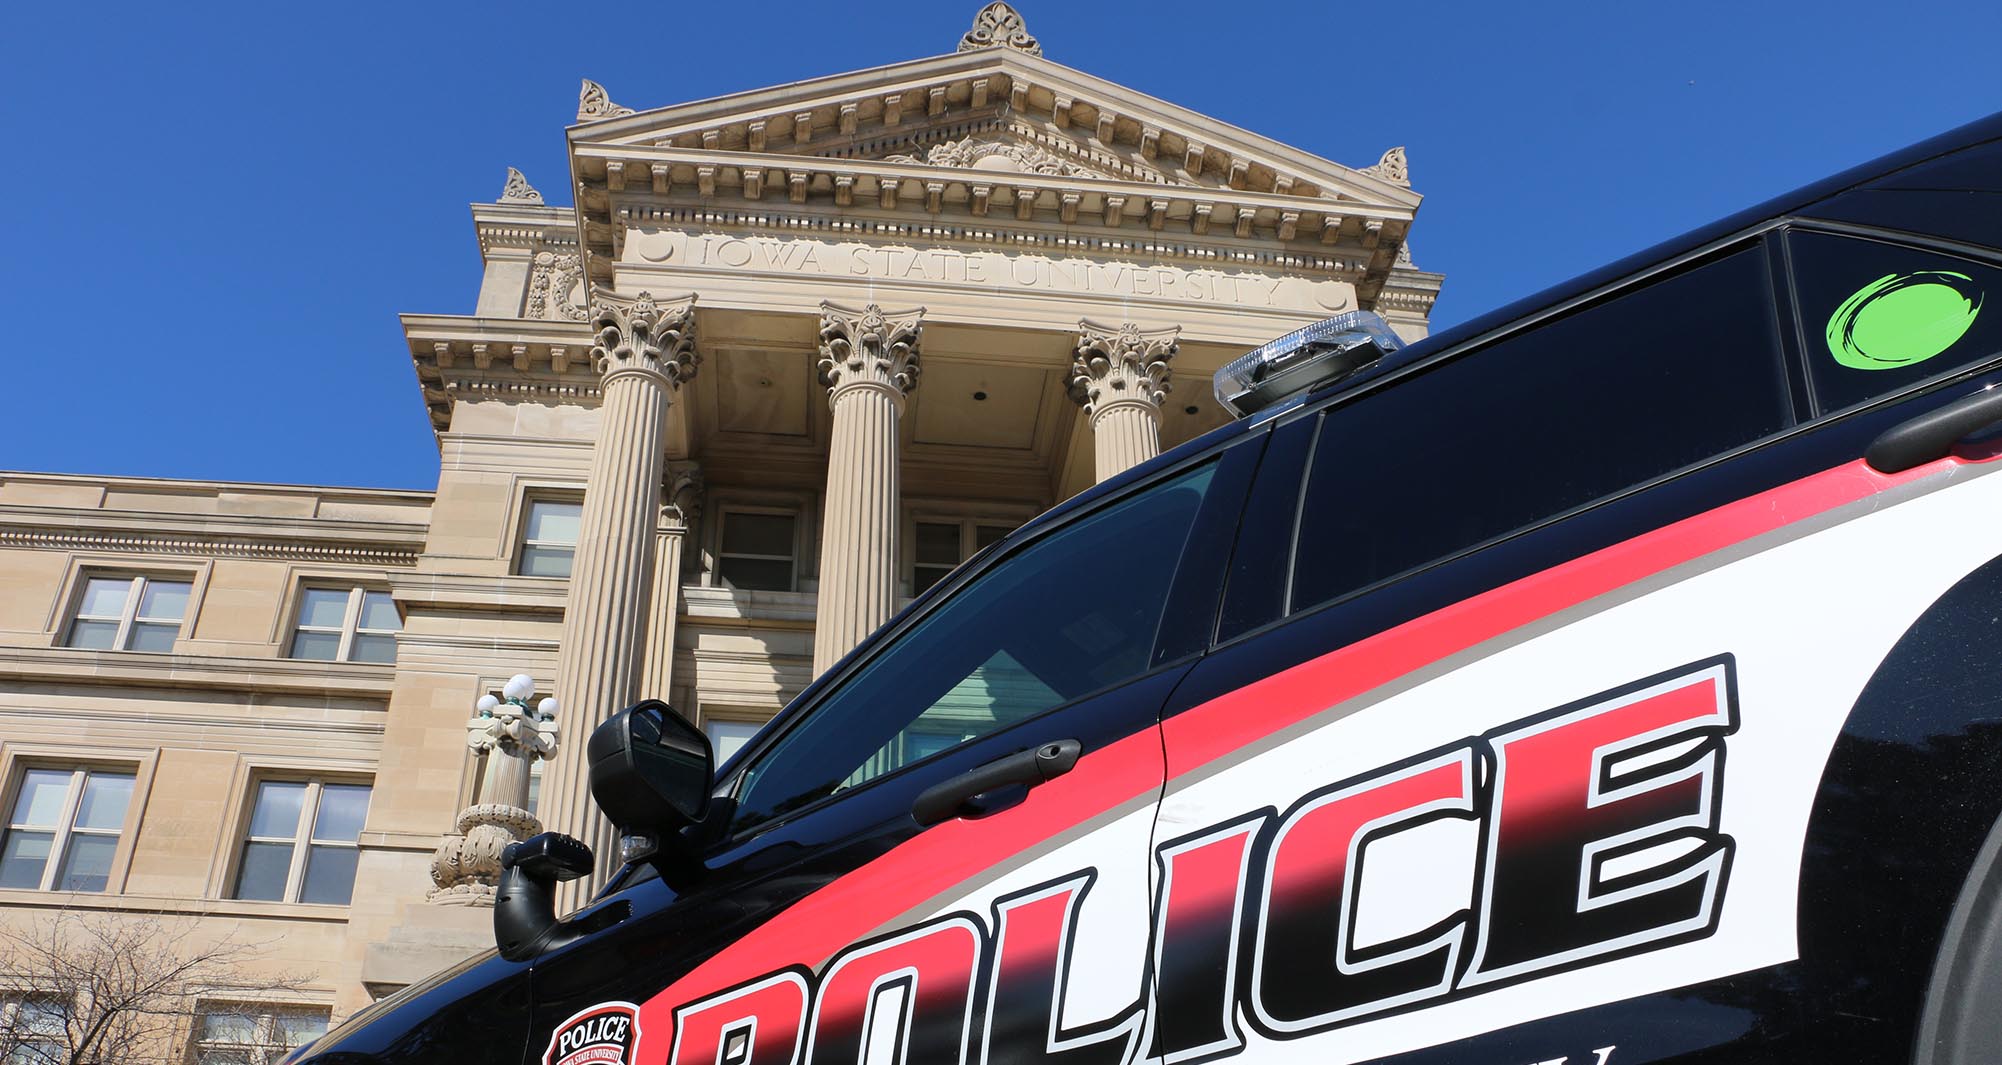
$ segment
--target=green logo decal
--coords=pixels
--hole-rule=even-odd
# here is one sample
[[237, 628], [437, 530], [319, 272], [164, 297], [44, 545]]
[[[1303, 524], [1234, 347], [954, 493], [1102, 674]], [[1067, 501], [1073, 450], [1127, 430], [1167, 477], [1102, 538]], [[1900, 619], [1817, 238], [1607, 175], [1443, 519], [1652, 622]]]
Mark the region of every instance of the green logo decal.
[[1952, 347], [1971, 326], [1981, 307], [1982, 294], [1967, 275], [1940, 271], [1923, 271], [1904, 275], [1887, 275], [1858, 290], [1838, 307], [1826, 325], [1826, 340], [1832, 357], [1842, 366], [1866, 370], [1895, 368], [1926, 361]]

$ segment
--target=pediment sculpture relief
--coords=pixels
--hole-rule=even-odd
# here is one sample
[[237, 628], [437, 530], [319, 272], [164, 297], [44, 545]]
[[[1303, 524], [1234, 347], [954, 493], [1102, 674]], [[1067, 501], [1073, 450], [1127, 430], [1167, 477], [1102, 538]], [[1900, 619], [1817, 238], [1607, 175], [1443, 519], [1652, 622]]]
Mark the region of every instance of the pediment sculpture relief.
[[1002, 137], [969, 137], [930, 146], [922, 155], [906, 154], [886, 156], [884, 162], [915, 164], [999, 172], [1096, 178], [1103, 176], [1078, 166], [1039, 146]]

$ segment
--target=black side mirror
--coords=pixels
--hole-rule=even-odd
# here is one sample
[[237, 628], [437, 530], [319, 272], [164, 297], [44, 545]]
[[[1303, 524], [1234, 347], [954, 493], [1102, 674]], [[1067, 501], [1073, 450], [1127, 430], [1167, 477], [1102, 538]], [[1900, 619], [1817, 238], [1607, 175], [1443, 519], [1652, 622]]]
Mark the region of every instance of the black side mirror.
[[557, 883], [579, 879], [593, 871], [593, 854], [588, 845], [561, 833], [547, 832], [507, 846], [501, 854], [502, 871], [495, 895], [494, 924], [496, 943], [503, 958], [518, 961], [533, 957], [542, 947], [545, 938], [557, 924], [554, 893]]
[[713, 755], [707, 735], [660, 700], [646, 700], [611, 717], [593, 731], [587, 743], [591, 791], [602, 812], [621, 832], [622, 862], [648, 857], [660, 847], [662, 836], [703, 820], [708, 812], [714, 767]]

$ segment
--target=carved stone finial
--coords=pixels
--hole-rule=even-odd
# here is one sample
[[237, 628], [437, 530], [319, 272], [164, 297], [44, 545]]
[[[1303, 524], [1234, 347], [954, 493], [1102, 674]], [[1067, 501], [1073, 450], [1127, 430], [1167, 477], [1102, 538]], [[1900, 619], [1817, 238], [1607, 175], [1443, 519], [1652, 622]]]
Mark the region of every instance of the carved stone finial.
[[1400, 242], [1396, 256], [1394, 265], [1407, 268], [1416, 269], [1408, 242]]
[[1379, 178], [1392, 183], [1409, 187], [1410, 183], [1405, 149], [1402, 145], [1387, 150], [1377, 164], [1363, 169], [1361, 173]]
[[915, 387], [919, 371], [919, 343], [924, 307], [888, 313], [873, 302], [860, 310], [823, 301], [821, 308], [819, 379], [830, 391], [830, 403], [842, 389], [863, 384], [894, 390], [899, 398]]
[[1070, 395], [1090, 417], [1120, 403], [1140, 403], [1156, 410], [1170, 390], [1169, 363], [1178, 352], [1179, 326], [1145, 331], [1133, 322], [1112, 326], [1081, 319], [1069, 386]]
[[517, 168], [509, 167], [506, 180], [502, 194], [496, 203], [520, 203], [540, 206], [544, 204], [543, 196], [527, 182], [523, 174]]
[[595, 331], [592, 359], [600, 374], [606, 378], [623, 371], [661, 374], [674, 389], [694, 376], [701, 359], [694, 346], [693, 294], [660, 301], [645, 291], [636, 296], [624, 296], [602, 287], [594, 287], [590, 299], [592, 325]]
[[956, 51], [965, 52], [989, 47], [1006, 46], [1036, 56], [1043, 55], [1039, 41], [1027, 33], [1023, 18], [1011, 5], [1001, 0], [996, 0], [980, 10], [971, 28], [962, 38]]
[[620, 117], [635, 114], [634, 110], [617, 105], [610, 100], [604, 86], [586, 77], [582, 82], [576, 119], [581, 122]]

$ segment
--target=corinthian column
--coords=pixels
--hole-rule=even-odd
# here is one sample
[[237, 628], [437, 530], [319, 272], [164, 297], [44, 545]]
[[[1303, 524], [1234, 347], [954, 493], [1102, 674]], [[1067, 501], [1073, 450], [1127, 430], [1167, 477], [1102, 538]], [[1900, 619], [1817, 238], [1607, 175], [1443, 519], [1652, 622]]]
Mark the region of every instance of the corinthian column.
[[[592, 322], [597, 332], [591, 355], [602, 379], [601, 423], [588, 477], [557, 662], [556, 697], [567, 718], [570, 737], [551, 762], [543, 790], [546, 825], [589, 842], [599, 857], [599, 882], [616, 860], [614, 830], [597, 812], [590, 795], [586, 751], [589, 734], [601, 722], [636, 699], [653, 571], [664, 462], [664, 434], [668, 410], [681, 384], [692, 377], [699, 360], [693, 346], [692, 295], [662, 302], [645, 293], [629, 298], [601, 289], [592, 293]], [[588, 898], [593, 885], [581, 881], [566, 894], [570, 902]]]
[[1101, 482], [1159, 454], [1160, 405], [1170, 388], [1169, 363], [1178, 350], [1179, 327], [1144, 331], [1131, 322], [1112, 327], [1081, 319], [1070, 381], [1070, 394], [1085, 410], [1094, 436], [1097, 480]]
[[[682, 566], [689, 535], [697, 525], [703, 480], [700, 467], [692, 462], [671, 463], [665, 481], [665, 501], [660, 505], [656, 533], [655, 560], [639, 692], [641, 697], [672, 701], [671, 688]], [[692, 708], [676, 707], [684, 712]]]
[[860, 311], [823, 302], [820, 336], [820, 381], [829, 388], [833, 422], [824, 512], [814, 656], [815, 675], [825, 671], [892, 615], [896, 606], [899, 515], [899, 420], [919, 369], [919, 334], [923, 309], [887, 313], [873, 303]]

